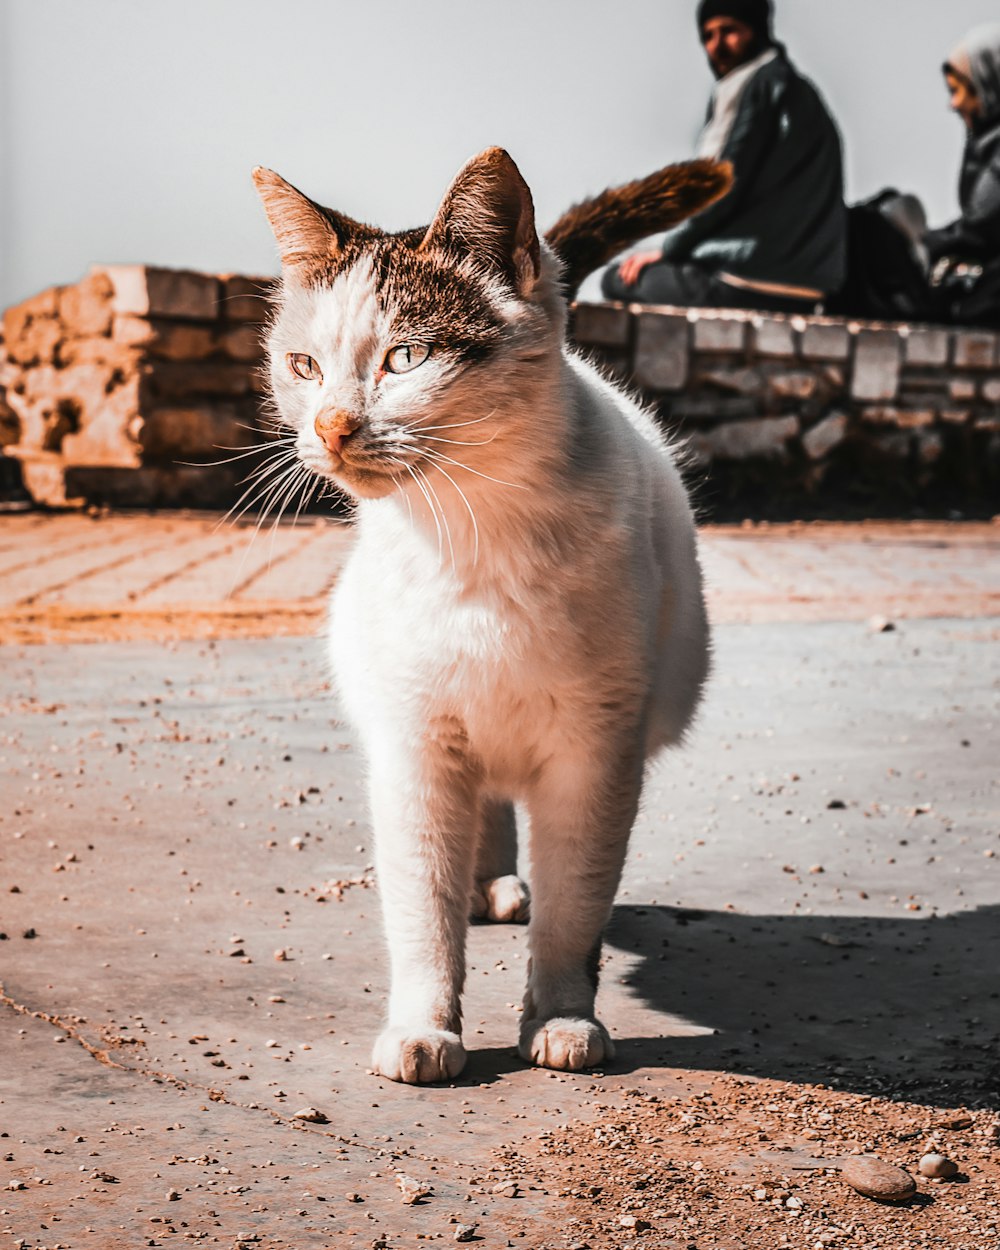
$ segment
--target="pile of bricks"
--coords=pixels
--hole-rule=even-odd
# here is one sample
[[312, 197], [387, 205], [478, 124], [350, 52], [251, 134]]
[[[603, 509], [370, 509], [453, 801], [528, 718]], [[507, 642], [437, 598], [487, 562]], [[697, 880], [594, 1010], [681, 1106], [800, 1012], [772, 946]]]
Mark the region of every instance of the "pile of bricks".
[[708, 504], [718, 513], [779, 501], [777, 510], [822, 511], [825, 497], [833, 510], [852, 501], [868, 512], [913, 507], [996, 512], [1000, 498], [1000, 336], [990, 331], [852, 322], [831, 318], [583, 303], [575, 309], [573, 332], [577, 344], [638, 388], [655, 407], [666, 427], [683, 441], [707, 486]]
[[78, 284], [47, 290], [4, 313], [0, 395], [0, 441], [5, 455], [19, 461], [25, 486], [35, 500], [56, 506], [70, 502], [108, 502], [120, 505], [216, 506], [230, 499], [243, 472], [239, 462], [216, 465], [228, 452], [260, 441], [261, 322], [267, 317], [270, 280], [136, 266], [99, 266]]

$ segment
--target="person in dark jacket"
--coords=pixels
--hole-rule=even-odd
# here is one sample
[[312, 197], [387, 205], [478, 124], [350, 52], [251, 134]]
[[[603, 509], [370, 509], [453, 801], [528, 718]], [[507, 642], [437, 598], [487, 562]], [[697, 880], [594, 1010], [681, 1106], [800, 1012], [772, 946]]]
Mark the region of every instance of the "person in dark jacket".
[[954, 51], [943, 68], [953, 110], [960, 115], [968, 131], [959, 184], [960, 217], [949, 225], [926, 233], [925, 242], [950, 308], [951, 320], [995, 324], [1000, 322], [1000, 22], [975, 28]]
[[700, 0], [697, 17], [703, 44], [717, 82], [697, 155], [732, 162], [735, 186], [726, 197], [668, 234], [660, 251], [629, 256], [604, 272], [601, 286], [606, 298], [639, 302], [809, 311], [840, 286], [846, 274], [846, 227], [840, 135], [817, 89], [794, 69], [782, 46], [773, 39], [770, 0]]

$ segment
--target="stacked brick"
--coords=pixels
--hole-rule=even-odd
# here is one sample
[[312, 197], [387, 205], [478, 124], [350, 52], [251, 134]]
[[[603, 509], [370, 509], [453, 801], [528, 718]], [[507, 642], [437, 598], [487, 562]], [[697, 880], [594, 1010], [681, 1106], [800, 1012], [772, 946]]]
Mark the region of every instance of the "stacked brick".
[[97, 267], [80, 283], [43, 292], [4, 313], [0, 421], [4, 455], [19, 460], [25, 486], [36, 501], [57, 505], [78, 501], [137, 505], [217, 505], [231, 497], [242, 472], [238, 464], [212, 465], [228, 452], [260, 441], [260, 324], [267, 315], [270, 280], [133, 266]]
[[578, 345], [638, 388], [655, 407], [666, 427], [683, 441], [708, 480], [709, 506], [724, 514], [727, 495], [737, 511], [751, 503], [758, 514], [769, 499], [776, 502], [776, 512], [787, 512], [790, 505], [819, 511], [827, 497], [832, 511], [853, 499], [865, 512], [923, 506], [991, 514], [1000, 510], [1000, 336], [988, 331], [852, 322], [829, 318], [581, 303], [574, 312], [573, 335]]

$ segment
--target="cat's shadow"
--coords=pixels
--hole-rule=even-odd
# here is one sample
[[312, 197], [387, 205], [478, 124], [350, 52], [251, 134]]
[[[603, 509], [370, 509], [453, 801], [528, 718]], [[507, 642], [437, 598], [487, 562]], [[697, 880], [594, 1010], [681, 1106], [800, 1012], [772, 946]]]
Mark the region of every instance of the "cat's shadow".
[[948, 1106], [1000, 1104], [1000, 907], [991, 906], [938, 918], [816, 917], [761, 916], [630, 905], [616, 907], [606, 935], [605, 981], [615, 978], [646, 1005], [691, 1027], [680, 1031], [667, 1019], [659, 1036], [627, 1036], [614, 1024], [617, 1056], [607, 1072], [623, 1073], [651, 1067], [710, 1070], [824, 1084], [858, 1092]]

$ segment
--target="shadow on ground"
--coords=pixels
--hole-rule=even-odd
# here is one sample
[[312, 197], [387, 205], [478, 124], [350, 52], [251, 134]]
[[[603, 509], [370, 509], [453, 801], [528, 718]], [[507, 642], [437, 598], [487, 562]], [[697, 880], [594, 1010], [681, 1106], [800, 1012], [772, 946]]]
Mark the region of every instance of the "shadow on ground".
[[892, 920], [868, 917], [760, 916], [648, 906], [615, 908], [606, 942], [638, 959], [624, 982], [654, 1010], [681, 1017], [704, 1032], [691, 1036], [618, 1038], [617, 1071], [648, 1067], [719, 1070], [793, 1081], [818, 1082], [856, 1092], [945, 1106], [1000, 1107], [1000, 996], [997, 977], [1000, 907], [990, 906], [938, 918]]

